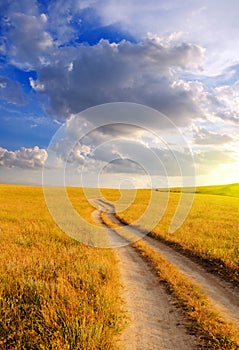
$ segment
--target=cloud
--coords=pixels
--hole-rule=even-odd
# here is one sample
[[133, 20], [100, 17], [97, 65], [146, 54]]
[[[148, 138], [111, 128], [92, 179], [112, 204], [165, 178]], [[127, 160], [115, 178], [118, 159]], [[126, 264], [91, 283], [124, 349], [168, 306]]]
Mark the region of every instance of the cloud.
[[222, 145], [229, 142], [233, 140], [231, 137], [226, 134], [221, 134], [214, 132], [208, 131], [207, 129], [203, 128], [198, 128], [198, 130], [194, 132], [194, 143], [198, 145]]
[[103, 3], [96, 2], [94, 6], [103, 23], [109, 25], [113, 23], [118, 23], [138, 38], [145, 37], [147, 32], [159, 33], [163, 36], [173, 33], [180, 33], [180, 40], [195, 42], [204, 47], [207, 47], [207, 64], [205, 68], [209, 74], [213, 75], [221, 72], [224, 68], [233, 63], [238, 61], [238, 53], [235, 49], [235, 41], [239, 36], [239, 29], [237, 22], [238, 2], [235, 0], [230, 0], [226, 2], [223, 0], [200, 0], [196, 1], [188, 0], [183, 1], [167, 0], [158, 1], [152, 0], [147, 1], [147, 3], [143, 0], [124, 0], [120, 1], [114, 0], [104, 0]]
[[[133, 0], [120, 2], [116, 1], [103, 0], [103, 5], [96, 1], [63, 1], [51, 2], [44, 8], [35, 1], [29, 7], [29, 0], [8, 2], [5, 11], [3, 50], [7, 51], [9, 62], [25, 70], [36, 69], [37, 78], [30, 77], [29, 82], [31, 87], [43, 99], [47, 113], [59, 119], [64, 119], [89, 107], [108, 102], [125, 101], [145, 104], [159, 110], [170, 118], [179, 126], [186, 126], [196, 119], [217, 117], [238, 125], [237, 105], [229, 105], [230, 95], [227, 101], [221, 96], [227, 94], [226, 86], [210, 90], [205, 83], [196, 80], [194, 76], [203, 78], [205, 62], [211, 54], [208, 38], [218, 40], [213, 29], [218, 29], [219, 22], [208, 20], [210, 12], [215, 10], [216, 15], [224, 21], [234, 18], [233, 11], [228, 11], [228, 19], [223, 18], [225, 7], [221, 1], [208, 4], [203, 0], [196, 4], [188, 0], [181, 4], [170, 1], [159, 1], [151, 0], [147, 3]], [[120, 30], [129, 31], [135, 38], [134, 42], [123, 40], [117, 44], [104, 40], [93, 46], [79, 43], [79, 37], [90, 27], [98, 29], [108, 25], [113, 25]], [[208, 26], [212, 29], [207, 36], [202, 35]], [[188, 28], [195, 20], [195, 26]], [[201, 27], [196, 25], [201, 21]], [[207, 46], [207, 51], [202, 47]]]
[[223, 85], [215, 88], [215, 96], [217, 99], [219, 108], [218, 109], [216, 115], [220, 118], [224, 120], [234, 124], [237, 125], [239, 124], [239, 115], [238, 111], [239, 105], [239, 83], [238, 81], [232, 85]]
[[[24, 0], [2, 1], [1, 13], [9, 19], [5, 34], [8, 38], [11, 33], [13, 47], [14, 45], [19, 53], [24, 50], [28, 52], [28, 44], [31, 38], [34, 46], [34, 38], [43, 46], [47, 46], [49, 52], [52, 41], [59, 47], [63, 45], [77, 45], [80, 35], [90, 28], [97, 29], [109, 26], [117, 26], [119, 30], [127, 32], [138, 41], [144, 40], [150, 32], [167, 39], [168, 42], [190, 42], [197, 43], [203, 47], [207, 47], [207, 64], [205, 68], [210, 75], [220, 74], [222, 70], [238, 61], [238, 54], [235, 48], [235, 38], [239, 37], [237, 18], [238, 2], [234, 0], [227, 2], [223, 0], [213, 0], [209, 2], [205, 0], [194, 1], [188, 0], [181, 2], [170, 0], [157, 1], [153, 0], [146, 1], [126, 0], [119, 1], [113, 0], [87, 0], [51, 1], [47, 4], [42, 4], [36, 1]], [[23, 44], [23, 50], [21, 50], [18, 33], [14, 28], [14, 21], [23, 27], [18, 26], [19, 30], [25, 37]], [[30, 56], [41, 48], [37, 44], [32, 52]]]
[[12, 64], [24, 69], [33, 69], [40, 65], [45, 64], [50, 60], [49, 56], [51, 53], [51, 49], [53, 46], [53, 41], [51, 35], [45, 29], [46, 24], [47, 20], [47, 16], [43, 14], [36, 16], [18, 12], [10, 13], [7, 24], [8, 31], [7, 32], [7, 36], [9, 43], [9, 48], [8, 55]]
[[6, 38], [1, 36], [0, 37], [0, 55], [4, 55], [3, 56], [5, 55], [7, 51], [6, 44]]
[[37, 0], [20, 0], [22, 1], [14, 0], [0, 0], [0, 9], [2, 14], [6, 16], [9, 16], [9, 14], [14, 13], [24, 13], [27, 15], [37, 15], [38, 13], [38, 4]]
[[[69, 155], [67, 159], [67, 162], [70, 163], [83, 164], [86, 159], [91, 156], [92, 152], [92, 148], [89, 146], [82, 144], [79, 141], [75, 146], [71, 153]], [[62, 154], [58, 154], [61, 156], [62, 156]]]
[[[119, 174], [123, 173], [130, 174], [147, 174], [151, 176], [171, 176], [194, 175], [193, 160], [190, 153], [186, 150], [181, 149], [177, 150], [173, 149], [167, 149], [167, 147], [149, 147], [140, 140], [134, 141], [133, 139], [117, 138], [119, 139], [112, 138], [112, 139], [100, 144], [95, 147], [91, 147], [84, 145], [77, 145], [72, 151], [69, 157], [67, 166], [74, 168], [78, 167], [78, 171], [90, 172], [95, 174], [106, 173], [112, 173]], [[62, 149], [61, 155], [59, 152], [57, 156], [66, 161], [67, 158]]]
[[113, 174], [131, 174], [146, 175], [147, 173], [147, 169], [145, 170], [137, 163], [129, 159], [116, 158], [116, 159], [110, 162], [103, 165], [101, 174], [108, 174], [106, 173]]
[[8, 78], [1, 76], [0, 77], [0, 99], [2, 99], [8, 102], [13, 104], [20, 105], [24, 104], [24, 100], [22, 88], [19, 82], [14, 81]]
[[201, 82], [197, 80], [187, 80], [179, 79], [172, 82], [172, 88], [176, 91], [185, 91], [191, 98], [193, 102], [198, 108], [197, 121], [207, 120], [209, 122], [214, 123], [214, 127], [218, 128], [217, 127], [218, 123], [221, 121], [228, 124], [235, 125], [239, 125], [239, 115], [238, 111], [239, 105], [239, 85], [238, 81], [231, 85], [220, 84], [220, 86], [214, 87], [208, 87], [206, 83]]
[[203, 56], [203, 49], [196, 45], [185, 43], [174, 45], [163, 44], [154, 36], [136, 44], [124, 40], [117, 44], [112, 44], [105, 40], [101, 40], [96, 46], [80, 45], [75, 48], [63, 48], [58, 52], [57, 61], [39, 68], [37, 81], [31, 80], [31, 86], [40, 94], [47, 96], [49, 104], [48, 113], [64, 119], [89, 107], [108, 102], [123, 101], [145, 104], [159, 110], [175, 121], [179, 125], [186, 125], [190, 120], [198, 115], [199, 111], [198, 106], [194, 103], [192, 93], [179, 86], [175, 89], [172, 84], [177, 78], [178, 71], [200, 69]]
[[226, 148], [221, 146], [216, 148], [209, 147], [204, 149], [200, 149], [194, 150], [193, 155], [194, 159], [194, 163], [196, 171], [196, 175], [200, 180], [200, 176], [208, 176], [209, 184], [219, 183], [222, 181], [227, 183], [232, 174], [229, 173], [222, 176], [222, 180], [220, 180], [221, 175], [226, 167], [227, 171], [231, 171], [235, 172], [235, 170], [238, 166], [237, 147], [235, 150]]
[[[138, 126], [130, 125], [133, 119], [137, 123], [140, 111], [145, 120], [143, 125], [147, 124], [147, 115], [146, 111], [153, 113], [152, 110], [133, 105], [124, 104], [124, 111], [129, 124], [123, 123], [108, 124], [108, 112], [110, 116], [121, 117], [123, 112], [122, 104], [118, 104], [118, 111], [110, 108], [112, 105], [103, 106], [103, 110], [100, 108], [93, 109], [88, 112], [84, 112], [79, 116], [66, 121], [65, 125], [54, 138], [49, 150], [61, 163], [55, 162], [64, 169], [65, 166], [79, 172], [99, 174], [103, 169], [120, 174], [124, 173], [131, 174], [138, 174], [147, 173], [153, 176], [169, 176], [194, 175], [193, 160], [186, 143], [177, 129], [175, 130], [164, 128], [158, 132], [158, 135], [154, 132]], [[96, 122], [97, 115], [98, 119], [104, 117], [105, 125], [95, 129], [91, 122], [92, 120]], [[46, 166], [50, 168], [55, 166], [53, 157], [49, 156], [49, 164]], [[155, 112], [150, 120], [157, 119], [159, 114]], [[132, 112], [137, 113], [137, 118], [132, 117]], [[155, 123], [160, 125], [160, 117]], [[91, 118], [92, 110], [96, 111]], [[172, 144], [173, 140], [177, 144]], [[93, 131], [89, 132], [92, 127]]]
[[201, 151], [195, 152], [194, 157], [195, 161], [199, 166], [203, 166], [206, 170], [206, 173], [211, 168], [217, 166], [221, 164], [227, 164], [236, 162], [236, 159], [233, 157], [235, 156], [234, 152], [227, 150], [219, 150], [211, 149], [213, 150], [205, 151]]
[[47, 158], [47, 152], [45, 149], [41, 149], [37, 146], [33, 147], [35, 148], [28, 148], [22, 147], [18, 150], [14, 151], [10, 151], [4, 148], [0, 148], [0, 166], [3, 166], [8, 168], [12, 168], [16, 167], [24, 169], [37, 169], [42, 168]]
[[216, 115], [223, 120], [223, 121], [228, 122], [235, 126], [239, 126], [239, 113], [236, 111], [232, 110], [228, 110], [226, 111], [218, 111]]
[[74, 0], [70, 0], [66, 1], [62, 0], [55, 1], [49, 2], [48, 8], [49, 20], [49, 29], [56, 40], [58, 45], [63, 45], [76, 40], [80, 34], [79, 28], [75, 28], [81, 23], [81, 11], [86, 7], [90, 6], [90, 1]]
[[44, 91], [45, 87], [44, 84], [40, 84], [35, 80], [31, 77], [29, 79], [30, 86], [36, 91]]

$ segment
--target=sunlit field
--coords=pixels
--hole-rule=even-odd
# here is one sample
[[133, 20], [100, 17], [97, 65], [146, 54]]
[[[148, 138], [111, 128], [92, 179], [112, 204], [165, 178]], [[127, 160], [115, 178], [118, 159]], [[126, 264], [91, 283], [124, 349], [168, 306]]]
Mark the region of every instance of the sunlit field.
[[[0, 252], [0, 349], [7, 349], [107, 349], [115, 349], [115, 337], [119, 332], [122, 322], [121, 302], [119, 298], [119, 281], [116, 261], [113, 251], [87, 247], [62, 233], [53, 221], [46, 207], [41, 187], [30, 187], [6, 185], [0, 185], [0, 235], [1, 239]], [[94, 209], [84, 198], [80, 189], [74, 190], [69, 189], [69, 194], [75, 207], [79, 206], [87, 219], [91, 221], [91, 213]]]
[[227, 196], [238, 197], [239, 199], [239, 184], [237, 183], [233, 184], [227, 185], [206, 186], [198, 187], [196, 192], [199, 193], [207, 194], [222, 195]]
[[[239, 210], [238, 185], [229, 185], [227, 186], [222, 186], [199, 188], [196, 193], [192, 207], [189, 215], [180, 229], [173, 233], [169, 233], [169, 226], [176, 209], [179, 202], [180, 194], [178, 193], [170, 192], [168, 205], [166, 211], [161, 220], [152, 231], [153, 235], [174, 243], [196, 256], [202, 257], [226, 273], [229, 273], [233, 279], [239, 281]], [[132, 223], [146, 210], [150, 196], [150, 190], [142, 190], [137, 192], [137, 197], [131, 206], [122, 212], [118, 211], [117, 216], [128, 223]], [[158, 191], [158, 206], [155, 206], [154, 211], [148, 218], [149, 222], [152, 217], [157, 216], [157, 210], [160, 210], [160, 205], [163, 193]], [[107, 198], [113, 200], [113, 191], [109, 192], [105, 192]], [[149, 224], [146, 219], [143, 223], [142, 227], [147, 227]], [[118, 198], [117, 190], [114, 197]], [[219, 195], [223, 192], [229, 196], [223, 195]], [[205, 192], [213, 194], [200, 194]], [[125, 191], [125, 197], [128, 196]], [[219, 190], [219, 194], [215, 193]]]
[[[88, 247], [69, 237], [59, 229], [48, 212], [41, 187], [33, 187], [6, 185], [0, 185], [0, 234], [1, 238], [0, 255], [0, 349], [115, 349], [117, 336], [125, 323], [120, 296], [119, 278], [116, 259], [113, 251], [109, 249], [99, 249]], [[203, 258], [220, 271], [224, 270], [234, 280], [239, 280], [239, 199], [236, 192], [238, 185], [198, 188], [190, 214], [180, 229], [173, 233], [167, 232], [179, 201], [180, 193], [172, 192], [143, 190], [135, 191], [102, 190], [100, 195], [108, 201], [112, 201], [118, 210], [117, 216], [129, 223], [133, 222], [144, 213], [153, 194], [156, 205], [141, 224], [148, 227], [153, 220], [161, 215], [169, 194], [169, 201], [162, 219], [150, 234], [174, 244], [195, 256]], [[80, 212], [86, 221], [95, 223], [91, 215], [95, 208], [86, 200], [82, 189], [69, 188], [68, 194], [75, 209]], [[88, 191], [89, 198], [93, 197], [95, 192]], [[131, 203], [128, 209], [126, 203]]]
[[[213, 195], [196, 195], [194, 203], [189, 216], [184, 223], [181, 229], [172, 234], [167, 233], [169, 226], [179, 201], [180, 193], [174, 193], [175, 189], [169, 192], [165, 190], [159, 191], [153, 191], [157, 199], [147, 220], [142, 222], [142, 228], [148, 226], [148, 221], [158, 216], [158, 212], [165, 203], [165, 197], [169, 196], [169, 202], [162, 220], [150, 234], [155, 237], [171, 244], [176, 248], [198, 259], [216, 272], [238, 281], [238, 210], [238, 199]], [[233, 324], [223, 321], [214, 304], [210, 302], [207, 295], [202, 291], [201, 286], [189, 279], [172, 264], [145, 242], [140, 240], [132, 245], [157, 273], [161, 281], [165, 282], [171, 293], [176, 297], [178, 305], [182, 306], [187, 315], [193, 322], [194, 326], [202, 332], [202, 348], [219, 349], [238, 349], [238, 331]], [[149, 190], [139, 190], [132, 205], [127, 210], [119, 211], [128, 200], [128, 204], [132, 199], [132, 191], [123, 191], [120, 201], [119, 192], [114, 190], [103, 190], [102, 193], [107, 200], [114, 201], [118, 211], [117, 216], [125, 222], [132, 223], [145, 212], [152, 194]], [[116, 230], [121, 226], [113, 221], [103, 212], [102, 219], [106, 225]], [[211, 190], [208, 186], [207, 191]]]

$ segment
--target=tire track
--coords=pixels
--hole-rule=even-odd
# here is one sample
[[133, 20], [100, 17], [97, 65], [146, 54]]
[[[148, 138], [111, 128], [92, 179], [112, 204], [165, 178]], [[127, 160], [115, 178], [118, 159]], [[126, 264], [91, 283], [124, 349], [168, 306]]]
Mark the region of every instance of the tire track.
[[[225, 319], [234, 323], [239, 330], [239, 288], [234, 286], [230, 283], [211, 273], [206, 271], [203, 267], [182, 254], [176, 251], [171, 247], [156, 239], [146, 236], [142, 239], [152, 248], [164, 256], [167, 260], [173, 264], [189, 278], [198, 284], [201, 288], [209, 297], [213, 303]], [[103, 204], [107, 211], [107, 217], [116, 224], [123, 226], [132, 232], [137, 232], [137, 228], [130, 227], [121, 222], [114, 214], [114, 207], [110, 204], [104, 201], [100, 200], [101, 204]]]
[[[189, 329], [191, 325], [187, 323], [181, 310], [176, 307], [172, 298], [166, 292], [163, 286], [159, 284], [158, 279], [155, 273], [133, 248], [129, 245], [115, 249], [119, 264], [119, 268], [122, 284], [122, 296], [129, 315], [129, 324], [118, 340], [118, 344], [122, 350], [183, 350], [192, 350], [198, 348], [196, 336], [190, 333]], [[102, 210], [101, 203], [97, 202], [99, 206], [99, 210], [94, 212], [93, 216], [95, 220], [105, 227], [112, 240], [116, 238], [116, 232], [110, 229], [101, 221], [100, 210]], [[124, 244], [127, 243], [124, 239]]]

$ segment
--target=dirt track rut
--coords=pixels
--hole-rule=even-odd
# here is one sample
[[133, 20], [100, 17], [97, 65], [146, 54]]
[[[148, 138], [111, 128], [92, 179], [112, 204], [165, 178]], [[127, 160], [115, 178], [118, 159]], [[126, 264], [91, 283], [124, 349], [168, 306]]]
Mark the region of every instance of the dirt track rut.
[[227, 320], [235, 322], [239, 330], [239, 288], [233, 286], [229, 283], [208, 272], [201, 266], [190, 260], [190, 259], [175, 251], [170, 247], [156, 240], [146, 236], [145, 241], [150, 247], [159, 252], [169, 261], [172, 263], [189, 278], [199, 284], [202, 290], [210, 297], [214, 304], [221, 313]]
[[[122, 247], [115, 249], [116, 254], [119, 261], [119, 267], [122, 285], [122, 295], [129, 318], [129, 324], [118, 341], [118, 344], [122, 350], [183, 350], [181, 349], [189, 350], [198, 349], [196, 336], [189, 333], [189, 326], [180, 309], [176, 307], [172, 299], [166, 292], [163, 286], [159, 284], [157, 276], [148, 265], [130, 245]], [[99, 211], [95, 211], [93, 215], [94, 219], [102, 224]], [[109, 235], [115, 236], [115, 232], [106, 227]]]
[[[179, 329], [179, 324], [183, 324], [182, 317], [178, 312], [175, 317], [175, 310], [172, 311], [169, 298], [158, 284], [157, 279], [150, 269], [147, 265], [130, 246], [116, 249], [119, 259], [121, 272], [123, 283], [126, 287], [125, 293], [126, 297], [126, 304], [135, 321], [127, 330], [128, 336], [134, 334], [137, 339], [137, 332], [134, 328], [140, 328], [137, 323], [148, 322], [145, 320], [150, 320], [154, 326], [143, 325], [139, 334], [142, 339], [144, 334], [149, 333], [150, 337], [150, 342], [143, 347], [141, 343], [139, 347], [129, 347], [125, 349], [191, 349], [195, 348], [195, 340], [185, 341], [184, 337], [188, 337], [185, 331], [180, 330], [182, 337], [183, 347], [180, 342], [180, 335], [177, 340], [177, 332]], [[197, 283], [208, 296], [226, 320], [232, 321], [239, 328], [239, 288], [232, 286], [231, 284], [208, 272], [200, 265], [181, 254], [162, 242], [147, 236], [143, 239], [149, 246], [162, 255], [193, 281]], [[115, 217], [114, 213], [113, 206], [108, 203], [99, 200], [97, 203], [103, 205], [107, 212], [108, 218], [113, 222], [121, 226], [125, 226]], [[175, 345], [170, 344], [169, 338], [176, 339]], [[153, 329], [157, 329], [159, 333], [156, 337], [152, 335], [156, 334]], [[136, 233], [137, 229], [133, 228], [126, 228]], [[141, 311], [140, 305], [144, 305], [145, 312]], [[148, 314], [151, 307], [153, 311], [152, 315]], [[167, 330], [158, 327], [164, 325]], [[153, 345], [154, 339], [158, 346]], [[154, 302], [150, 306], [150, 300]], [[137, 317], [140, 315], [141, 320]], [[132, 297], [135, 299], [133, 302]]]
[[131, 246], [116, 249], [119, 260], [119, 266], [122, 282], [124, 287], [122, 293], [123, 298], [131, 319], [129, 326], [123, 333], [119, 341], [121, 348], [127, 350], [152, 350], [156, 349], [169, 350], [196, 349], [196, 341], [195, 337], [189, 334], [186, 327], [185, 320], [182, 314], [175, 306], [170, 298], [166, 293], [163, 287], [159, 284], [156, 276], [150, 268]]
[[[145, 236], [144, 241], [152, 248], [157, 251], [173, 264], [188, 277], [195, 282], [200, 285], [201, 289], [207, 294], [214, 304], [224, 317], [226, 319], [235, 323], [239, 330], [239, 288], [206, 271], [202, 266], [189, 259], [189, 258], [181, 254], [162, 242], [152, 238]], [[113, 222], [124, 226], [115, 216], [113, 212], [113, 206], [106, 202], [103, 202], [106, 208], [108, 207], [108, 216]], [[133, 230], [135, 232], [135, 227]]]

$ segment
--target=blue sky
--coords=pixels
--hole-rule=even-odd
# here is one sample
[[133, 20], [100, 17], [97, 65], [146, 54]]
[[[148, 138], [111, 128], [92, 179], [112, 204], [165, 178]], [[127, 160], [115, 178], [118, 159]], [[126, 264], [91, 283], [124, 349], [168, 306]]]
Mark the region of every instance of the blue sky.
[[[238, 142], [239, 110], [239, 27], [238, 23], [239, 3], [235, 0], [191, 1], [167, 0], [120, 0], [72, 0], [68, 1], [0, 0], [0, 165], [0, 182], [41, 184], [41, 171], [48, 157], [48, 145], [60, 126], [78, 113], [90, 107], [113, 102], [130, 102], [152, 107], [167, 116], [184, 136], [193, 152], [198, 184], [205, 184], [239, 182], [238, 168], [239, 164]], [[155, 150], [163, 157], [159, 147], [153, 137], [134, 129], [104, 127], [86, 138], [74, 150], [80, 157], [74, 156], [77, 175], [83, 170], [78, 166], [85, 160], [89, 161], [87, 171], [89, 182], [96, 162], [104, 169], [113, 154], [118, 156], [118, 160], [105, 181], [116, 187], [118, 177], [122, 181], [122, 174], [133, 182], [140, 178], [139, 186], [146, 186], [146, 178], [133, 166], [123, 165], [122, 159], [132, 159], [132, 141], [144, 146]], [[149, 128], [168, 138], [170, 132], [149, 118]], [[93, 154], [92, 150], [107, 140], [110, 144]], [[177, 175], [170, 174], [173, 185]], [[116, 121], [112, 113], [112, 125]], [[63, 151], [59, 158], [64, 159]], [[114, 142], [115, 138], [121, 142]]]

